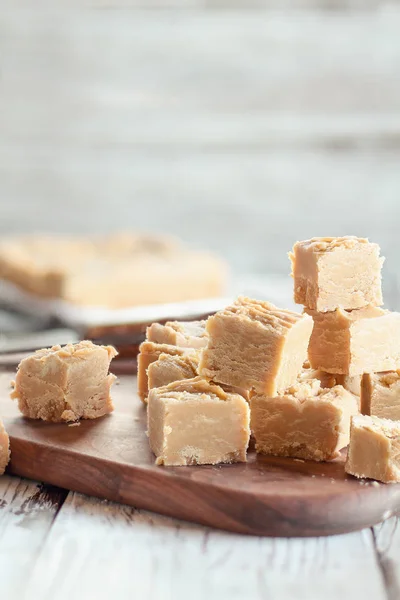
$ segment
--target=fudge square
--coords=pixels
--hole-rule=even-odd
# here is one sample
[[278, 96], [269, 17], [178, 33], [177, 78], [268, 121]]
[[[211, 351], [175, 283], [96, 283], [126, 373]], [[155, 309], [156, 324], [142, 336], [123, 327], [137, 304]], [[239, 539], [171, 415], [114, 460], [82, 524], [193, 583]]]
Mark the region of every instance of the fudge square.
[[349, 311], [341, 309], [325, 313], [304, 309], [314, 319], [314, 326], [310, 340], [308, 352], [309, 360], [313, 368], [336, 374], [360, 375], [366, 372], [375, 372], [400, 369], [400, 313], [387, 311], [380, 308], [370, 306], [361, 309]]
[[149, 389], [165, 386], [175, 381], [197, 377], [198, 357], [196, 353], [179, 356], [162, 353], [156, 361], [150, 364], [147, 371], [148, 383]]
[[199, 368], [199, 375], [219, 383], [255, 391], [272, 396], [295, 381], [298, 374], [301, 370], [307, 354], [307, 348], [312, 328], [312, 320], [309, 316], [278, 308], [271, 303], [240, 297], [234, 304], [215, 314], [208, 319], [206, 327], [209, 336], [208, 345], [201, 353]]
[[98, 346], [89, 341], [83, 341], [76, 344], [69, 344], [63, 347], [55, 346], [49, 349], [43, 349], [24, 359], [19, 364], [13, 391], [11, 397], [18, 400], [19, 409], [24, 416], [34, 419], [57, 422], [97, 418], [113, 411], [113, 405], [110, 396], [110, 388], [116, 377], [108, 372], [111, 359], [117, 355], [117, 351], [111, 346]]
[[10, 459], [9, 437], [7, 433], [1, 420], [0, 421], [0, 476], [4, 473], [6, 467]]
[[366, 415], [370, 415], [393, 420], [400, 420], [400, 370], [377, 373], [365, 373], [362, 378], [361, 387], [361, 412]]
[[258, 394], [253, 396], [250, 401], [251, 413], [251, 429], [255, 439], [256, 452], [265, 454], [322, 461], [330, 460], [336, 457], [341, 449], [348, 445], [349, 439], [351, 416], [358, 413], [358, 402], [356, 397], [339, 385], [329, 388], [321, 388], [319, 379], [294, 383], [283, 393], [274, 397]]
[[347, 459], [345, 466], [345, 472], [360, 478], [371, 478], [387, 483], [400, 482], [400, 422], [383, 419], [373, 416], [359, 415], [353, 417], [351, 423], [350, 442]]
[[185, 322], [173, 321], [169, 321], [164, 324], [154, 323], [147, 328], [146, 335], [147, 340], [157, 343], [175, 345], [175, 346], [193, 348], [201, 348], [207, 346], [207, 336], [205, 328], [206, 321], [189, 321]]
[[156, 464], [173, 465], [177, 466], [184, 465], [246, 462], [246, 452], [250, 435], [250, 412], [248, 404], [242, 396], [224, 391], [221, 387], [197, 377], [192, 379], [175, 382], [163, 387], [150, 390], [148, 401], [148, 434], [151, 449], [156, 456]]
[[[346, 390], [359, 397], [361, 393], [361, 385], [362, 375], [359, 375], [351, 377], [343, 374], [334, 374], [319, 370], [310, 368], [307, 364], [303, 369], [298, 376], [297, 381], [301, 382], [313, 379], [319, 380], [322, 388], [331, 388], [337, 385], [341, 385]], [[360, 400], [358, 397], [358, 401], [360, 404]]]
[[137, 363], [137, 388], [139, 397], [143, 402], [147, 402], [147, 398], [149, 389], [148, 372], [148, 368], [153, 362], [157, 361], [161, 354], [167, 354], [171, 356], [178, 356], [182, 357], [186, 355], [194, 352], [193, 349], [179, 347], [167, 344], [160, 344], [149, 341], [145, 341], [140, 345]]
[[294, 279], [294, 301], [314, 310], [325, 312], [338, 308], [351, 309], [361, 308], [367, 305], [379, 306], [383, 304], [381, 286], [381, 269], [384, 259], [379, 257], [380, 249], [376, 243], [370, 243], [368, 239], [349, 236], [336, 238], [314, 238], [296, 243], [289, 257], [292, 263], [292, 275]]

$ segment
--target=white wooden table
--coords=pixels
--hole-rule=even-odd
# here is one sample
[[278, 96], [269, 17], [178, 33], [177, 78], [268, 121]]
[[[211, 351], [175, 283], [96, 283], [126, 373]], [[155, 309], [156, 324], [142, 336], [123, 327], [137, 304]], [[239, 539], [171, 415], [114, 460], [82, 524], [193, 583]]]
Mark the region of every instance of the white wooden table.
[[400, 599], [400, 532], [395, 517], [374, 528], [351, 534], [325, 538], [291, 539], [250, 537], [226, 533], [179, 521], [129, 507], [95, 499], [10, 476], [3, 476], [0, 480], [0, 565], [1, 597], [8, 600], [69, 600], [113, 598], [117, 600], [148, 599], [179, 600], [216, 599], [327, 600], [353, 600], [357, 599], [396, 600]]

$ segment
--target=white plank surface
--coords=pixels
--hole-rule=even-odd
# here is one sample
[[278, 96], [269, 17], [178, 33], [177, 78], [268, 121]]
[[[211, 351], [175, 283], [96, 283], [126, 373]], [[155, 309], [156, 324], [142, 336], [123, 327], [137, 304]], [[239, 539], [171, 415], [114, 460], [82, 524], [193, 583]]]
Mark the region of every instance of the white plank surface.
[[26, 590], [26, 579], [29, 575], [54, 520], [61, 501], [64, 495], [58, 491], [50, 495], [37, 484], [16, 477], [2, 476], [0, 480], [0, 565], [1, 597], [8, 600], [21, 599], [22, 595]]
[[44, 600], [73, 598], [77, 600], [90, 597], [94, 592], [99, 599], [109, 598], [111, 588], [113, 596], [119, 600], [137, 598], [174, 600], [227, 599], [233, 600], [270, 598], [276, 600], [295, 598], [299, 600], [336, 600], [339, 596], [343, 600], [372, 597], [377, 600], [386, 600], [382, 576], [376, 560], [370, 531], [329, 538], [309, 539], [272, 539], [241, 536], [214, 531], [152, 514], [71, 493], [62, 508], [42, 549], [31, 578], [27, 582], [28, 598], [40, 597]]
[[374, 528], [374, 541], [376, 548], [378, 560], [386, 586], [388, 600], [398, 600], [400, 597], [400, 531], [398, 518], [394, 517]]

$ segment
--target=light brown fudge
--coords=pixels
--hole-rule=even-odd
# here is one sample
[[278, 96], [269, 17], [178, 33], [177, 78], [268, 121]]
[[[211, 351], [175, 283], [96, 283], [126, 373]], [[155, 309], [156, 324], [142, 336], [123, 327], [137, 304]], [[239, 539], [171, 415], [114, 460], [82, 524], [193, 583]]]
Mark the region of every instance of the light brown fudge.
[[314, 319], [314, 326], [309, 345], [308, 355], [312, 368], [319, 369], [330, 373], [345, 374], [352, 376], [360, 375], [366, 372], [374, 372], [390, 370], [395, 370], [400, 367], [400, 313], [392, 312], [375, 307], [366, 307], [361, 309], [350, 311], [339, 309], [331, 312], [323, 313], [308, 309], [304, 310]]
[[219, 383], [256, 391], [272, 396], [295, 381], [307, 354], [307, 347], [312, 328], [312, 321], [308, 316], [277, 308], [273, 304], [241, 297], [232, 305], [210, 317], [207, 322], [206, 328], [209, 335], [208, 346], [202, 350], [199, 367], [199, 375]]
[[18, 406], [23, 415], [30, 418], [56, 422], [72, 422], [81, 419], [93, 419], [112, 412], [114, 407], [110, 396], [110, 388], [116, 377], [108, 373], [110, 362], [118, 353], [112, 346], [98, 346], [89, 341], [83, 341], [76, 344], [69, 344], [63, 347], [56, 346], [38, 351], [21, 361], [18, 368], [11, 397], [18, 400]]
[[150, 390], [148, 401], [148, 434], [151, 449], [156, 456], [156, 464], [172, 465], [217, 464], [222, 463], [245, 462], [250, 433], [250, 416], [249, 405], [241, 395], [227, 393], [221, 387], [197, 377], [192, 379], [172, 383], [167, 386]]
[[154, 323], [147, 328], [146, 335], [147, 340], [157, 343], [173, 345], [181, 347], [196, 348], [201, 348], [206, 346], [208, 337], [205, 329], [206, 321], [189, 321], [188, 322], [172, 321], [167, 322], [163, 325], [158, 323]]
[[[181, 355], [160, 354], [158, 358], [154, 362], [150, 363], [147, 369], [147, 374], [148, 388], [151, 389], [164, 386], [175, 381], [192, 378], [198, 376], [199, 355], [198, 351], [194, 350]], [[242, 388], [220, 384], [223, 389], [227, 392], [241, 395], [247, 400], [249, 400], [249, 392]]]
[[109, 236], [94, 238], [47, 235], [35, 235], [5, 238], [0, 243], [0, 277], [36, 295], [46, 297], [63, 297], [68, 294], [68, 282], [74, 275], [99, 271], [102, 263], [116, 266], [120, 261], [146, 255], [159, 256], [168, 255], [180, 250], [179, 243], [167, 236], [152, 236], [129, 233], [116, 233]]
[[365, 373], [362, 378], [361, 389], [361, 412], [366, 415], [371, 415], [387, 419], [396, 420], [400, 420], [400, 370], [392, 371], [377, 373]]
[[294, 279], [294, 299], [296, 303], [302, 304], [311, 309], [323, 312], [333, 310], [337, 308], [350, 309], [357, 309], [368, 305], [379, 306], [383, 304], [381, 286], [381, 270], [384, 259], [380, 257], [380, 249], [378, 244], [370, 243], [368, 239], [351, 236], [332, 238], [314, 238], [304, 241], [296, 242], [289, 256], [292, 263], [292, 275]]
[[347, 473], [359, 478], [371, 478], [386, 483], [400, 482], [400, 422], [387, 419], [381, 419], [375, 416], [359, 415], [353, 417], [351, 423], [350, 442], [345, 469]]
[[257, 394], [250, 399], [251, 415], [251, 429], [254, 436], [257, 452], [270, 455], [308, 459], [316, 461], [326, 461], [335, 458], [349, 442], [350, 424], [350, 417], [358, 412], [358, 403], [356, 397], [339, 385], [329, 388], [322, 388], [319, 379], [295, 383], [283, 393], [273, 397]]
[[9, 462], [10, 458], [10, 450], [9, 437], [7, 433], [1, 420], [0, 421], [0, 475], [3, 474]]
[[177, 242], [166, 236], [151, 236], [132, 234], [115, 234], [101, 238], [72, 238], [60, 236], [31, 236], [5, 239], [0, 242], [0, 277], [21, 289], [39, 297], [58, 298], [77, 305], [117, 308], [191, 300], [218, 296], [224, 293], [227, 281], [228, 269], [225, 261], [210, 253], [185, 249]]
[[198, 354], [194, 353], [182, 355], [173, 355], [162, 353], [155, 362], [150, 363], [147, 370], [148, 386], [149, 390], [157, 387], [161, 387], [178, 380], [189, 379], [193, 378], [197, 376], [198, 360]]
[[183, 357], [194, 353], [193, 349], [179, 347], [167, 344], [159, 344], [145, 340], [140, 346], [137, 362], [137, 386], [138, 394], [142, 401], [146, 403], [149, 389], [148, 369], [151, 364], [158, 360], [161, 354], [166, 354], [172, 356]]
[[97, 306], [100, 305], [112, 308], [120, 308], [153, 304], [171, 303], [218, 297], [224, 294], [227, 286], [228, 270], [226, 262], [211, 253], [186, 250], [162, 255], [143, 254], [114, 262], [114, 261], [100, 259], [82, 272], [76, 271], [69, 277], [64, 289], [63, 298], [71, 303]]
[[334, 374], [311, 368], [307, 365], [300, 373], [298, 377], [298, 381], [304, 381], [312, 379], [318, 379], [321, 383], [321, 388], [330, 388], [336, 385], [342, 385], [347, 390], [357, 396], [360, 396], [361, 392], [361, 383], [362, 375], [350, 376], [342, 374]]
[[361, 374], [352, 376], [340, 374], [336, 374], [336, 380], [337, 384], [341, 385], [347, 390], [360, 398], [361, 392], [361, 384], [362, 376]]
[[303, 367], [302, 371], [298, 374], [297, 380], [299, 383], [306, 382], [312, 380], [318, 380], [322, 388], [331, 388], [338, 384], [337, 377], [339, 377], [335, 374], [331, 374], [317, 369], [313, 369], [308, 366], [305, 368]]

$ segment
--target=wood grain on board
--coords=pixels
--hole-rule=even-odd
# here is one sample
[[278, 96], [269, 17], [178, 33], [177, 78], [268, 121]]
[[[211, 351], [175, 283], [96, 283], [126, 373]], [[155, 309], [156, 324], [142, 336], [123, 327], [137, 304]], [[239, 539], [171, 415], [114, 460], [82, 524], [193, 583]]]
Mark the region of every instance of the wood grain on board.
[[317, 536], [352, 531], [377, 523], [400, 511], [400, 485], [384, 485], [355, 479], [344, 474], [343, 459], [329, 464], [259, 456], [249, 451], [248, 463], [223, 466], [161, 467], [155, 465], [146, 435], [146, 411], [136, 394], [136, 378], [122, 375], [113, 392], [115, 410], [114, 414], [92, 421], [83, 421], [77, 426], [30, 421], [20, 416], [16, 406], [9, 398], [9, 373], [0, 376], [0, 409], [11, 438], [12, 457], [9, 472], [86, 494], [150, 510], [181, 519], [240, 533], [282, 536]]

